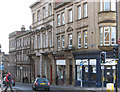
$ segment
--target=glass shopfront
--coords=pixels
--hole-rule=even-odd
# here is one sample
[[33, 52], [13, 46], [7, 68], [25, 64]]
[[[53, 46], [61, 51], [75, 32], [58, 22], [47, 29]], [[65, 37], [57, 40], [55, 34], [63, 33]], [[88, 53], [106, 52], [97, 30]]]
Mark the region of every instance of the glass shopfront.
[[66, 61], [64, 60], [56, 60], [57, 70], [58, 81], [58, 85], [63, 85], [65, 82], [65, 69]]
[[91, 86], [91, 84], [97, 85], [96, 84], [96, 59], [88, 59], [90, 60], [86, 59], [78, 59], [80, 60], [76, 60], [76, 65], [77, 71], [76, 69], [77, 73], [76, 72], [77, 79], [76, 77], [77, 81], [77, 85], [81, 85], [81, 80], [82, 78], [83, 86]]
[[[114, 78], [115, 74], [115, 70], [116, 68], [114, 59], [106, 59], [106, 63], [103, 65], [105, 66], [101, 65], [102, 66], [101, 69], [101, 75], [102, 73], [101, 79], [103, 79], [104, 76], [105, 78], [104, 85], [105, 87], [107, 83], [115, 83], [115, 79]], [[104, 80], [100, 80], [102, 81]], [[103, 67], [105, 68], [102, 68]]]

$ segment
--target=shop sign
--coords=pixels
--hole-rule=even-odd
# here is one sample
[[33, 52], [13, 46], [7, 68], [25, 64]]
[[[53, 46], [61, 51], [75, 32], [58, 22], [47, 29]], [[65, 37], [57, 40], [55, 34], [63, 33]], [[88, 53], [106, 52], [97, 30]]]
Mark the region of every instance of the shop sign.
[[66, 65], [66, 60], [56, 60], [56, 65]]
[[90, 59], [90, 65], [96, 65], [96, 59]]
[[106, 59], [106, 63], [103, 65], [115, 65], [116, 63], [114, 59]]
[[81, 62], [83, 65], [88, 65], [88, 60], [86, 59], [82, 59], [84, 60], [76, 60], [76, 65], [80, 65]]

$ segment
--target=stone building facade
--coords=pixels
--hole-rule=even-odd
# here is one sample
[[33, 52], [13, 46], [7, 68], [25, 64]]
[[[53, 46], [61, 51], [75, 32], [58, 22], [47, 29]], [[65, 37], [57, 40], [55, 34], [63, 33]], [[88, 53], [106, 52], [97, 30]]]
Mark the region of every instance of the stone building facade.
[[[113, 46], [117, 44], [117, 40], [118, 38], [116, 28], [116, 2], [113, 0], [106, 0], [98, 0], [95, 2], [91, 2], [88, 0], [73, 0], [70, 2], [51, 2], [51, 0], [41, 0], [39, 1], [34, 3], [30, 6], [32, 14], [32, 24], [31, 26], [32, 30], [31, 32], [27, 34], [27, 33], [20, 35], [16, 37], [17, 41], [16, 52], [10, 48], [11, 55], [13, 54], [20, 55], [15, 57], [23, 57], [23, 53], [27, 51], [28, 62], [30, 62], [26, 65], [30, 64], [30, 68], [28, 70], [30, 69], [31, 80], [34, 80], [37, 76], [46, 77], [50, 80], [52, 84], [56, 84], [56, 76], [58, 76], [58, 84], [61, 85], [65, 84], [66, 85], [89, 86], [95, 86], [99, 87], [102, 86], [102, 79], [104, 76], [104, 85], [105, 87], [108, 82], [114, 83], [115, 81], [114, 77], [115, 75], [115, 64], [113, 56]], [[20, 42], [18, 41], [29, 35], [30, 37], [30, 45], [26, 48], [19, 48], [18, 46]], [[104, 67], [102, 66], [100, 58], [100, 53], [105, 51], [106, 55], [106, 63]], [[26, 62], [20, 62], [15, 63], [17, 64], [18, 70], [24, 68], [19, 68], [20, 66], [25, 67], [22, 65]], [[11, 36], [10, 39], [14, 39], [14, 36]], [[104, 72], [103, 76], [102, 74], [102, 69]], [[119, 20], [119, 16], [118, 14], [118, 18]], [[119, 21], [118, 24], [119, 26]], [[19, 60], [18, 58], [16, 59]]]
[[31, 25], [33, 32], [31, 38], [31, 57], [33, 60], [35, 68], [35, 77], [39, 76], [43, 77], [43, 76], [48, 78], [51, 82], [51, 83], [55, 84], [56, 71], [55, 64], [54, 65], [55, 61], [53, 56], [54, 46], [54, 34], [55, 36], [54, 29], [54, 3], [50, 1], [53, 1], [51, 0], [42, 0], [34, 3], [30, 6], [32, 14], [32, 25]]
[[[57, 73], [61, 82], [62, 81], [63, 84], [70, 85], [68, 84], [87, 86], [102, 86], [102, 82], [101, 80], [103, 76], [105, 78], [104, 85], [105, 87], [108, 82], [114, 83], [115, 81], [114, 77], [115, 73], [115, 64], [112, 52], [113, 50], [113, 46], [116, 45], [116, 2], [114, 1], [106, 2], [106, 0], [99, 0], [92, 2], [91, 2], [87, 0], [74, 0], [71, 2], [60, 2], [55, 4], [54, 12], [55, 16], [54, 15], [55, 22], [54, 20], [55, 26], [55, 30], [54, 30], [56, 34], [55, 37], [56, 38], [54, 42], [55, 42], [54, 47], [55, 45], [55, 56], [54, 54], [56, 61]], [[104, 51], [105, 53], [106, 51], [106, 64], [104, 70], [104, 74], [102, 77], [102, 68], [101, 70], [102, 65], [100, 61], [100, 53]], [[111, 81], [107, 78], [111, 77]]]
[[15, 78], [16, 76], [16, 60], [17, 62], [16, 55], [16, 36], [26, 31], [21, 31], [23, 30], [19, 31], [16, 31], [9, 34], [9, 61], [10, 67], [10, 71]]
[[12, 74], [16, 79], [16, 81], [18, 81], [22, 82], [23, 80], [23, 78], [27, 77], [29, 82], [31, 82], [32, 79], [34, 79], [34, 77], [32, 73], [33, 73], [32, 70], [32, 68], [29, 56], [31, 44], [30, 45], [31, 37], [31, 31], [26, 31], [24, 26], [22, 26], [21, 29], [21, 31], [16, 31], [10, 34], [9, 37], [9, 59], [10, 67], [10, 71]]

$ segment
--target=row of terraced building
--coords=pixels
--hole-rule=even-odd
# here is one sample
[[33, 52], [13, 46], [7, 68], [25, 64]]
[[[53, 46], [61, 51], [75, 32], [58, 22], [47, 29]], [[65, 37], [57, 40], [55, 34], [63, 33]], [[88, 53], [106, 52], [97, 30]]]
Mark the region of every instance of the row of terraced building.
[[[100, 59], [100, 54], [102, 51], [106, 52], [106, 64], [104, 68], [104, 87], [108, 83], [114, 83], [115, 81], [114, 77], [115, 73], [115, 64], [113, 56], [113, 46], [116, 45], [120, 36], [119, 27], [119, 4], [114, 0], [97, 0], [93, 1], [89, 0], [72, 0], [69, 2], [64, 2], [64, 0], [61, 0], [61, 2], [54, 2], [51, 0], [41, 0], [29, 5], [32, 13], [32, 22], [30, 30], [25, 30], [25, 26], [22, 26], [21, 31], [15, 31], [9, 35], [9, 47], [10, 61], [12, 66], [11, 71], [14, 75], [17, 81], [23, 81], [23, 78], [27, 77], [30, 83], [38, 76], [45, 77], [49, 79], [52, 84], [56, 84], [56, 78], [58, 75], [58, 85], [73, 85], [80, 86], [82, 81], [83, 86], [95, 86], [99, 87], [102, 86], [102, 71]], [[120, 85], [120, 73], [118, 73], [118, 85]], [[120, 67], [118, 64], [118, 70]], [[117, 17], [117, 22], [116, 20]]]

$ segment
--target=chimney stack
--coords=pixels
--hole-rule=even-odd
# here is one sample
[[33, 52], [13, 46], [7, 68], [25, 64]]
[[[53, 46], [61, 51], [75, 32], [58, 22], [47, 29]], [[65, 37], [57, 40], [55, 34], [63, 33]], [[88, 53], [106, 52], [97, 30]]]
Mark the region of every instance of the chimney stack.
[[23, 25], [22, 24], [21, 31], [25, 31], [25, 26]]

